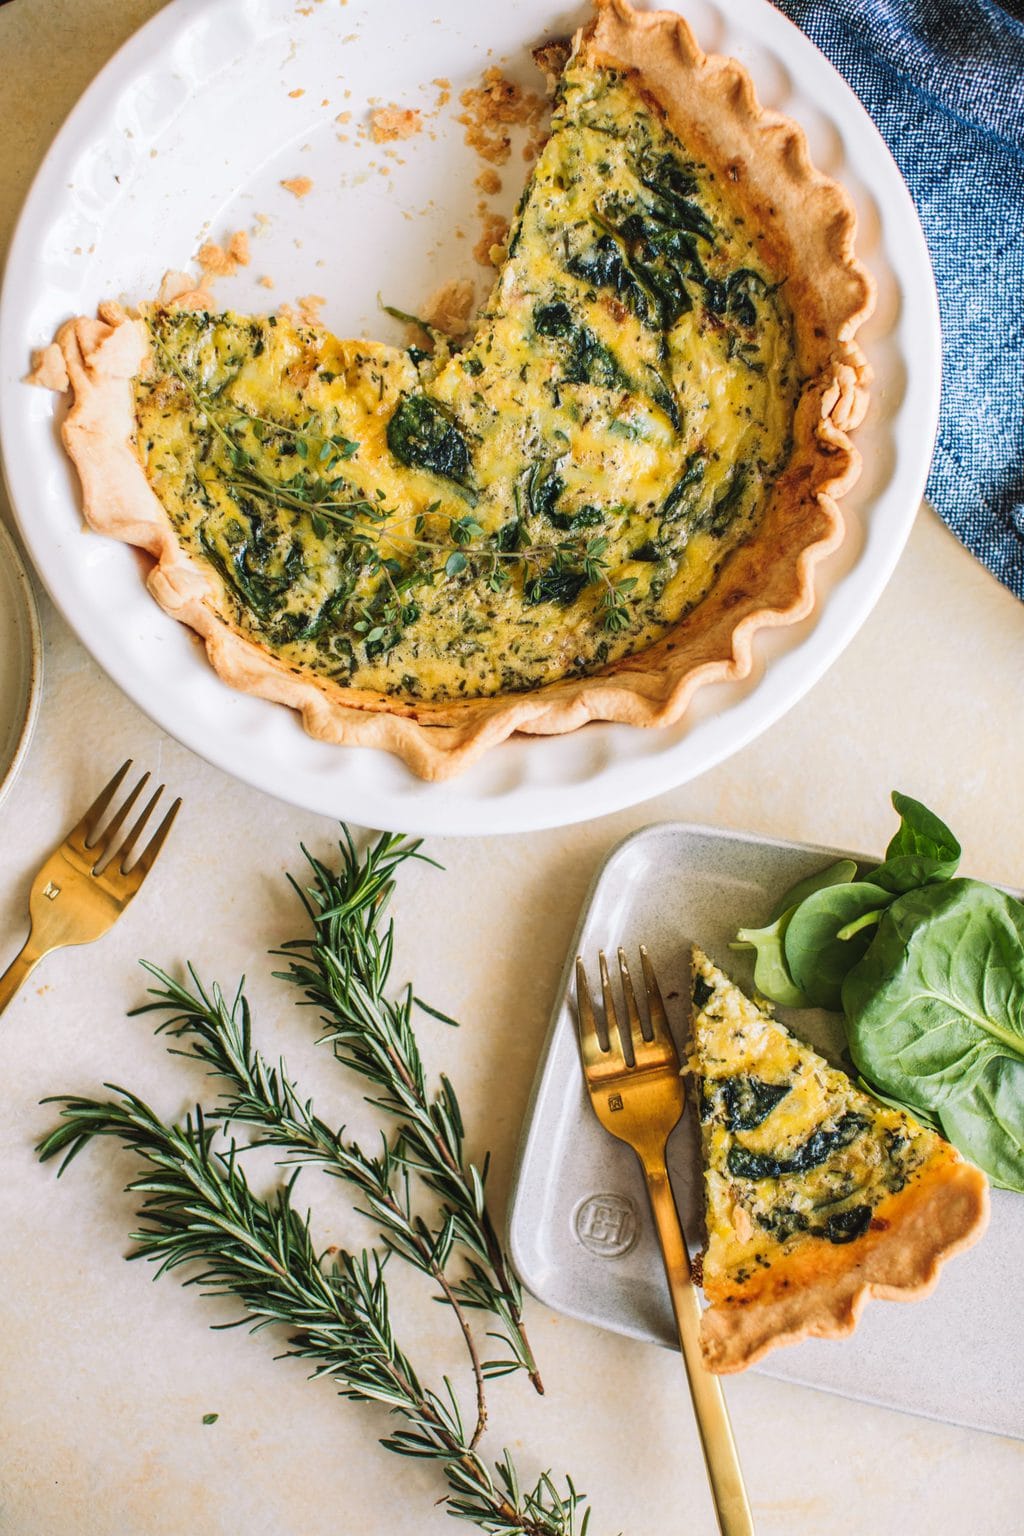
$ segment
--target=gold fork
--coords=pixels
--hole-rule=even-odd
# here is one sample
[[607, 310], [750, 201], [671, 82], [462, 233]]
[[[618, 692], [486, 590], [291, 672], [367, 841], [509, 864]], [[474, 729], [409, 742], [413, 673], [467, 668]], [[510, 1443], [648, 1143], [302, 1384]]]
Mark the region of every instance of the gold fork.
[[699, 1340], [701, 1310], [690, 1270], [688, 1254], [667, 1172], [665, 1143], [684, 1113], [685, 1087], [659, 986], [646, 947], [639, 946], [647, 1002], [648, 1026], [641, 1019], [624, 951], [617, 951], [626, 1017], [625, 1028], [617, 1017], [605, 952], [598, 953], [608, 1045], [602, 1043], [582, 958], [576, 960], [577, 1017], [584, 1074], [592, 1105], [603, 1127], [634, 1150], [642, 1165], [664, 1263], [706, 1466], [722, 1536], [752, 1536], [754, 1528], [720, 1381], [704, 1366]]
[[182, 801], [177, 798], [136, 860], [129, 866], [134, 848], [165, 787], [161, 785], [152, 795], [120, 845], [115, 841], [151, 775], [144, 774], [101, 832], [100, 825], [133, 763], [130, 759], [124, 763], [79, 822], [44, 863], [32, 885], [29, 901], [31, 930], [23, 949], [0, 978], [0, 1014], [40, 960], [55, 948], [92, 942], [102, 936], [115, 922], [141, 886], [160, 853]]

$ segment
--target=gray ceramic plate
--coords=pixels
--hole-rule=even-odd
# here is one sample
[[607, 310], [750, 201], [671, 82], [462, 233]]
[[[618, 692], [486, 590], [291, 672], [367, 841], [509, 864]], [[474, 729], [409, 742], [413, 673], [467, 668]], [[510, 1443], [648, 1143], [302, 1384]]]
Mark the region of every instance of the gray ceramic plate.
[[0, 520], [0, 804], [11, 786], [25, 756], [35, 721], [41, 684], [42, 651], [38, 620], [32, 588], [15, 545], [4, 524]]
[[[749, 960], [727, 948], [738, 926], [765, 918], [779, 892], [843, 853], [686, 825], [668, 824], [645, 827], [615, 848], [599, 872], [584, 908], [562, 980], [524, 1129], [510, 1209], [509, 1238], [516, 1267], [527, 1289], [553, 1309], [636, 1338], [676, 1346], [674, 1325], [643, 1186], [632, 1152], [603, 1132], [584, 1097], [568, 993], [572, 961], [579, 951], [596, 967], [597, 950], [622, 944], [633, 956], [640, 941], [650, 948], [680, 1043], [685, 1028], [689, 946], [696, 941], [744, 987], [752, 982]], [[852, 1339], [838, 1341], [812, 1340], [774, 1352], [758, 1369], [764, 1374], [966, 1426], [1024, 1438], [1024, 1400], [1019, 1389], [1024, 1361], [1024, 1312], [1019, 1303], [1020, 1258], [1024, 1252], [1024, 1197], [995, 1190], [990, 1230], [976, 1247], [946, 1265], [934, 1293], [912, 1305], [871, 1300]], [[670, 1173], [687, 1232], [699, 1230], [700, 1177], [692, 1113], [686, 1113], [669, 1146]], [[834, 1015], [802, 1012], [789, 1022], [836, 1063], [843, 1038]]]

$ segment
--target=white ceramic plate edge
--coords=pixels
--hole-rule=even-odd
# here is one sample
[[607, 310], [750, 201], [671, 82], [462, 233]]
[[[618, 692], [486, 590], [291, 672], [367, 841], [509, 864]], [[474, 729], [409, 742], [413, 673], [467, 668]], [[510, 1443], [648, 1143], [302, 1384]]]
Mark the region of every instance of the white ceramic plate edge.
[[0, 805], [1, 807], [22, 766], [32, 738], [38, 714], [42, 689], [43, 651], [39, 618], [31, 582], [15, 542], [4, 523], [0, 520], [0, 560], [4, 560], [13, 574], [13, 584], [21, 600], [21, 623], [28, 638], [27, 655], [23, 660], [27, 676], [23, 677], [24, 711], [18, 736], [11, 756], [6, 765], [0, 761]]

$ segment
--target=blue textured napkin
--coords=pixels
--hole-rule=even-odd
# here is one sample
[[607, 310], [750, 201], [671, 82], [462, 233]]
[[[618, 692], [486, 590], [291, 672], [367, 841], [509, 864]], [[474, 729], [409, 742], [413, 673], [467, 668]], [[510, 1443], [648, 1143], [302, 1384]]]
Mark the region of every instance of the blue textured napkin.
[[943, 332], [943, 382], [939, 431], [926, 493], [958, 538], [1017, 596], [1024, 600], [1024, 0], [850, 0], [773, 0], [833, 62], [861, 99], [890, 148], [916, 203], [935, 269]]

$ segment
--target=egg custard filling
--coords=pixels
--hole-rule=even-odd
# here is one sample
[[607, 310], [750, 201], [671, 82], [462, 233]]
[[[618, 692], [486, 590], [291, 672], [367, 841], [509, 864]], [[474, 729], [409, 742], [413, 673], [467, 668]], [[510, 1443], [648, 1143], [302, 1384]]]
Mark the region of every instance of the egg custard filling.
[[698, 949], [692, 959], [692, 1068], [698, 1077], [708, 1239], [701, 1263], [707, 1308], [702, 1322], [702, 1343], [710, 1367], [717, 1371], [739, 1370], [774, 1346], [812, 1334], [832, 1335], [850, 1332], [869, 1292], [897, 1299], [923, 1294], [936, 1280], [939, 1263], [980, 1236], [987, 1217], [987, 1181], [947, 1143], [902, 1112], [874, 1100], [740, 992]]
[[507, 259], [473, 342], [443, 361], [382, 346], [348, 342], [277, 317], [147, 309], [154, 367], [134, 385], [137, 441], [146, 473], [189, 555], [217, 570], [221, 613], [290, 664], [349, 686], [430, 701], [516, 692], [592, 671], [655, 641], [704, 597], [724, 557], [754, 528], [766, 493], [789, 455], [797, 373], [784, 273], [769, 271], [720, 179], [687, 152], [624, 72], [570, 66], [563, 77], [550, 134], [512, 228]]
[[501, 269], [470, 340], [458, 346], [439, 336], [432, 352], [343, 339], [285, 313], [253, 316], [212, 311], [210, 293], [187, 282], [131, 313], [112, 303], [66, 324], [35, 379], [74, 391], [62, 436], [82, 480], [86, 520], [152, 555], [149, 587], [164, 609], [200, 634], [218, 674], [237, 688], [295, 707], [318, 739], [388, 749], [427, 779], [453, 775], [513, 732], [556, 735], [597, 719], [660, 727], [680, 720], [698, 686], [749, 674], [756, 630], [805, 618], [815, 604], [814, 569], [843, 536], [836, 499], [855, 480], [859, 462], [848, 435], [865, 411], [867, 368], [854, 334], [872, 306], [873, 284], [852, 250], [856, 216], [844, 191], [812, 167], [801, 129], [759, 106], [748, 76], [735, 61], [703, 54], [678, 14], [633, 11], [626, 0], [595, 0], [595, 18], [573, 39], [555, 95], [549, 136], [519, 202]]

